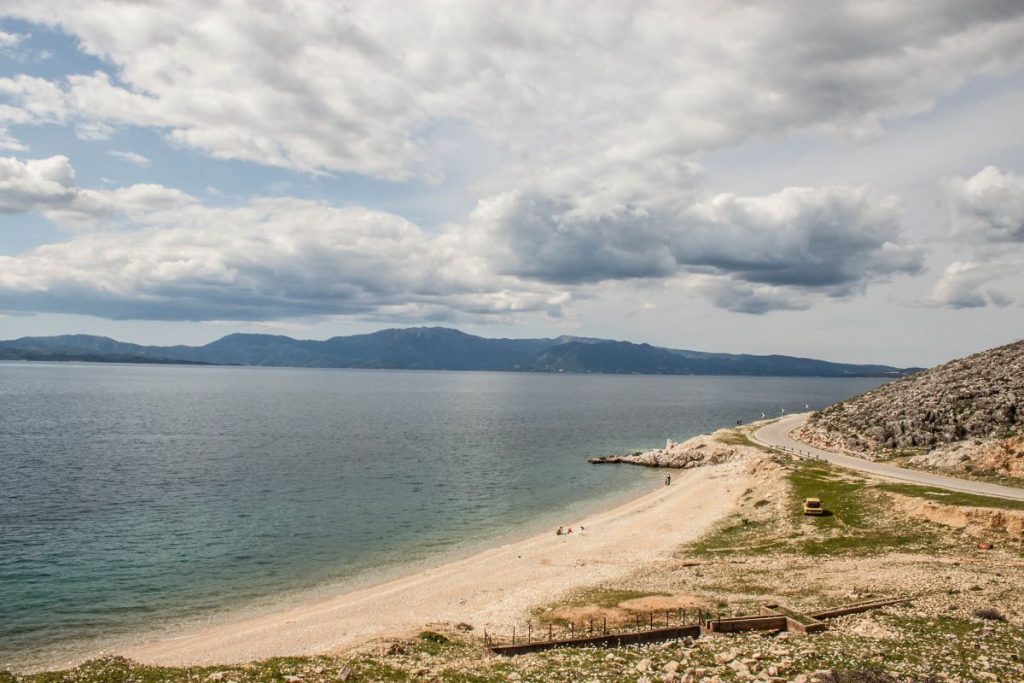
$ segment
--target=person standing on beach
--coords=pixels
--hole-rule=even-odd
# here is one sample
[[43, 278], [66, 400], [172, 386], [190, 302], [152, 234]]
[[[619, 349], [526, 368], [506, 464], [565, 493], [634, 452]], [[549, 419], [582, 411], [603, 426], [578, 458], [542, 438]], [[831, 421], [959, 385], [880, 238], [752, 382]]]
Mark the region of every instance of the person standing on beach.
[[665, 485], [668, 486], [671, 484], [671, 476], [672, 475], [668, 474], [665, 479]]

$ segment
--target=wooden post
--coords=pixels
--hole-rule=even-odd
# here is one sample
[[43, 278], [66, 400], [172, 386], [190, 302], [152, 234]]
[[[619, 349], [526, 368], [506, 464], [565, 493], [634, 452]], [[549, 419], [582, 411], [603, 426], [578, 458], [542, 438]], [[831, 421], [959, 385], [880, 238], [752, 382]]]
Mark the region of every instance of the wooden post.
[[589, 634], [593, 636], [593, 619], [591, 616], [589, 623]]
[[602, 630], [603, 635], [607, 635], [607, 618], [605, 615], [603, 618], [603, 632]]
[[516, 639], [516, 628], [517, 627], [513, 626], [512, 639], [512, 645], [515, 645]]
[[571, 638], [575, 639], [574, 621], [570, 621], [570, 632]]
[[553, 641], [553, 624], [549, 623], [549, 641]]
[[653, 631], [654, 621], [654, 615], [652, 610], [649, 615], [649, 629]]
[[528, 644], [532, 642], [532, 621], [531, 621], [529, 622], [528, 623]]

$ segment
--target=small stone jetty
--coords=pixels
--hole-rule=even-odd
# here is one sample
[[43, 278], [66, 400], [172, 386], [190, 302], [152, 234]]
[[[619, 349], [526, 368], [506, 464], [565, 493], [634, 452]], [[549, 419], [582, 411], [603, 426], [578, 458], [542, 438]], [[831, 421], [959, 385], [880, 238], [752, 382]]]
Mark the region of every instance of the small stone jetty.
[[725, 463], [760, 452], [756, 447], [742, 443], [742, 436], [737, 433], [736, 429], [721, 429], [710, 435], [700, 435], [681, 442], [668, 440], [665, 447], [661, 448], [624, 454], [597, 457], [587, 460], [593, 464], [619, 463], [653, 467], [687, 469]]

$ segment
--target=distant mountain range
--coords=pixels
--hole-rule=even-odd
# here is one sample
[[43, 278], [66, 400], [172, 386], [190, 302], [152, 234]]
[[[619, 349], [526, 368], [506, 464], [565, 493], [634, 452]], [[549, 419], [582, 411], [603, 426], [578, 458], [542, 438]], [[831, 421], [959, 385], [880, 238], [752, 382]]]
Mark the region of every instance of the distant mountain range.
[[25, 360], [205, 364], [337, 368], [524, 371], [583, 373], [859, 377], [901, 377], [919, 370], [877, 365], [856, 365], [777, 355], [740, 355], [669, 349], [643, 344], [566, 336], [549, 339], [488, 339], [445, 328], [434, 328], [389, 329], [369, 334], [330, 338], [324, 341], [300, 340], [281, 335], [231, 334], [203, 346], [147, 346], [121, 342], [106, 337], [79, 335], [23, 338], [0, 342], [0, 360]]

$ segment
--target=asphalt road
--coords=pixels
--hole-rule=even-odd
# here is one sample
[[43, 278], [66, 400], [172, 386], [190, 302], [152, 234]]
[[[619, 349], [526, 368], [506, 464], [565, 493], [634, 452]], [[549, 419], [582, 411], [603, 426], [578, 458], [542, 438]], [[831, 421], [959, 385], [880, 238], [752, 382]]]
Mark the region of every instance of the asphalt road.
[[753, 435], [754, 440], [762, 444], [808, 457], [824, 460], [832, 464], [891, 479], [955, 491], [1020, 500], [1024, 500], [1024, 489], [981, 482], [960, 479], [902, 468], [889, 464], [872, 461], [814, 447], [789, 437], [789, 433], [803, 424], [811, 413], [804, 413], [787, 416], [758, 429]]

